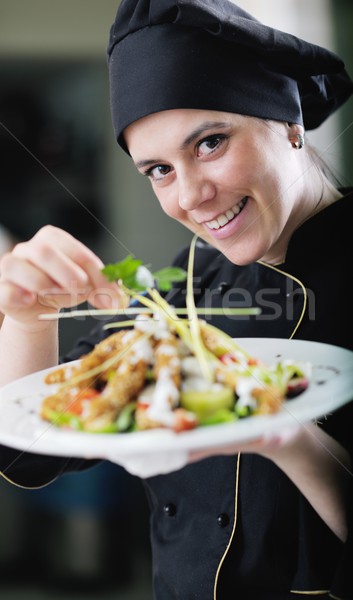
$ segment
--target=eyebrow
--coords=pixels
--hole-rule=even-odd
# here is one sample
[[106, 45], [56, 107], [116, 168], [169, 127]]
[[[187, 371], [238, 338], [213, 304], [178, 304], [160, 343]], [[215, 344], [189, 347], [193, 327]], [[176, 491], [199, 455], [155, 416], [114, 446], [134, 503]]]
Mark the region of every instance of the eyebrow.
[[[202, 123], [188, 135], [180, 145], [180, 149], [183, 150], [191, 143], [195, 140], [206, 131], [212, 129], [224, 129], [229, 127], [230, 123], [222, 121], [207, 121]], [[137, 161], [135, 164], [136, 168], [138, 169], [155, 164], [162, 163], [164, 159], [149, 159]]]
[[230, 125], [229, 123], [220, 121], [207, 121], [202, 123], [185, 138], [180, 147], [180, 149], [184, 149], [191, 143], [206, 131], [210, 129], [223, 129], [229, 127]]

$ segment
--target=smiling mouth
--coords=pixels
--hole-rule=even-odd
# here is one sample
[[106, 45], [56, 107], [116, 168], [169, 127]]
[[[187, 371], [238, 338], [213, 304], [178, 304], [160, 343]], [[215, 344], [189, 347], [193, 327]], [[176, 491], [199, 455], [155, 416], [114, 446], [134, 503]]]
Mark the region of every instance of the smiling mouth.
[[207, 222], [205, 224], [208, 228], [213, 230], [217, 230], [225, 226], [237, 216], [238, 216], [245, 206], [248, 200], [248, 198], [246, 195], [239, 203], [235, 205], [224, 213], [218, 216], [217, 218]]

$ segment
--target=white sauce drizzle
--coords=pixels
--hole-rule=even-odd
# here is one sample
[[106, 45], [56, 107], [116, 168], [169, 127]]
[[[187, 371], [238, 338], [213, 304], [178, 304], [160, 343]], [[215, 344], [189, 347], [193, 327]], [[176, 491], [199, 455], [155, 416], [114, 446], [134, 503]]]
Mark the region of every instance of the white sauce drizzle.
[[237, 404], [238, 407], [248, 407], [256, 409], [257, 405], [256, 399], [252, 396], [251, 392], [259, 385], [255, 382], [253, 377], [240, 377], [237, 382], [235, 390], [238, 397]]
[[171, 344], [169, 344], [165, 342], [159, 345], [156, 349], [155, 354], [156, 352], [156, 355], [162, 354], [166, 356], [176, 356], [177, 354], [177, 348]]
[[147, 333], [151, 335], [157, 340], [164, 339], [170, 337], [170, 333], [167, 321], [157, 314], [156, 313], [152, 318], [145, 315], [141, 314], [136, 316], [135, 323], [135, 329], [142, 332]]
[[211, 383], [201, 377], [195, 376], [190, 376], [185, 378], [182, 384], [181, 388], [183, 392], [202, 391], [212, 391], [216, 392], [222, 390], [223, 388], [222, 384], [218, 383]]
[[135, 331], [133, 330], [128, 330], [122, 337], [122, 342], [127, 344], [131, 341], [133, 340], [136, 335]]
[[199, 362], [197, 358], [193, 356], [187, 356], [181, 360], [181, 371], [183, 375], [188, 376], [197, 376], [201, 378], [202, 374], [202, 373]]
[[140, 361], [144, 361], [147, 364], [152, 364], [154, 360], [154, 353], [152, 345], [149, 339], [144, 338], [142, 339], [137, 339], [132, 348], [132, 352], [131, 356], [129, 360], [130, 364], [135, 364]]
[[178, 356], [174, 356], [176, 357], [171, 358], [169, 362], [169, 366], [175, 368], [181, 367], [180, 366], [180, 362], [181, 364], [180, 358]]
[[146, 386], [145, 387], [139, 394], [137, 398], [138, 402], [142, 403], [143, 404], [151, 404], [153, 400], [153, 397], [156, 385], [155, 383], [151, 383]]
[[171, 427], [175, 424], [175, 415], [173, 412], [172, 407], [177, 405], [179, 398], [179, 391], [170, 376], [169, 370], [165, 368], [160, 370], [153, 394], [151, 403], [147, 410], [147, 414], [149, 418], [162, 424]]
[[128, 364], [125, 362], [124, 362], [120, 364], [117, 370], [117, 373], [120, 375], [124, 375], [128, 370]]

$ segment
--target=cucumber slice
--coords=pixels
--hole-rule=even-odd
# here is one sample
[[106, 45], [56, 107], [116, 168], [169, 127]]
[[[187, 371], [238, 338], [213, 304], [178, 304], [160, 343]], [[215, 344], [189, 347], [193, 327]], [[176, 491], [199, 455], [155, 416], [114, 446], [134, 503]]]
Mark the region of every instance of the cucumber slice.
[[195, 413], [201, 419], [210, 416], [221, 409], [233, 409], [235, 402], [235, 395], [232, 389], [228, 387], [223, 386], [216, 389], [197, 391], [182, 391], [180, 397], [181, 406], [190, 411]]
[[237, 415], [235, 414], [234, 410], [226, 409], [227, 408], [222, 408], [209, 415], [202, 417], [199, 421], [199, 425], [203, 426], [207, 426], [220, 424], [224, 423], [233, 422], [238, 419]]

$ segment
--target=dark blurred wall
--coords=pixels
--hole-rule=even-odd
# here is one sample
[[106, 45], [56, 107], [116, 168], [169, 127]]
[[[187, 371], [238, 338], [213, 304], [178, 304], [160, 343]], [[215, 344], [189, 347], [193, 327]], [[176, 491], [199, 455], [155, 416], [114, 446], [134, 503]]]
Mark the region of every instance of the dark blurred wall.
[[[334, 18], [334, 30], [337, 49], [338, 54], [343, 57], [346, 64], [347, 70], [353, 80], [353, 4], [352, 0], [332, 0], [332, 6]], [[353, 166], [352, 162], [353, 152], [353, 98], [341, 110], [339, 116], [343, 150], [342, 173], [343, 183], [348, 186], [353, 186]]]

